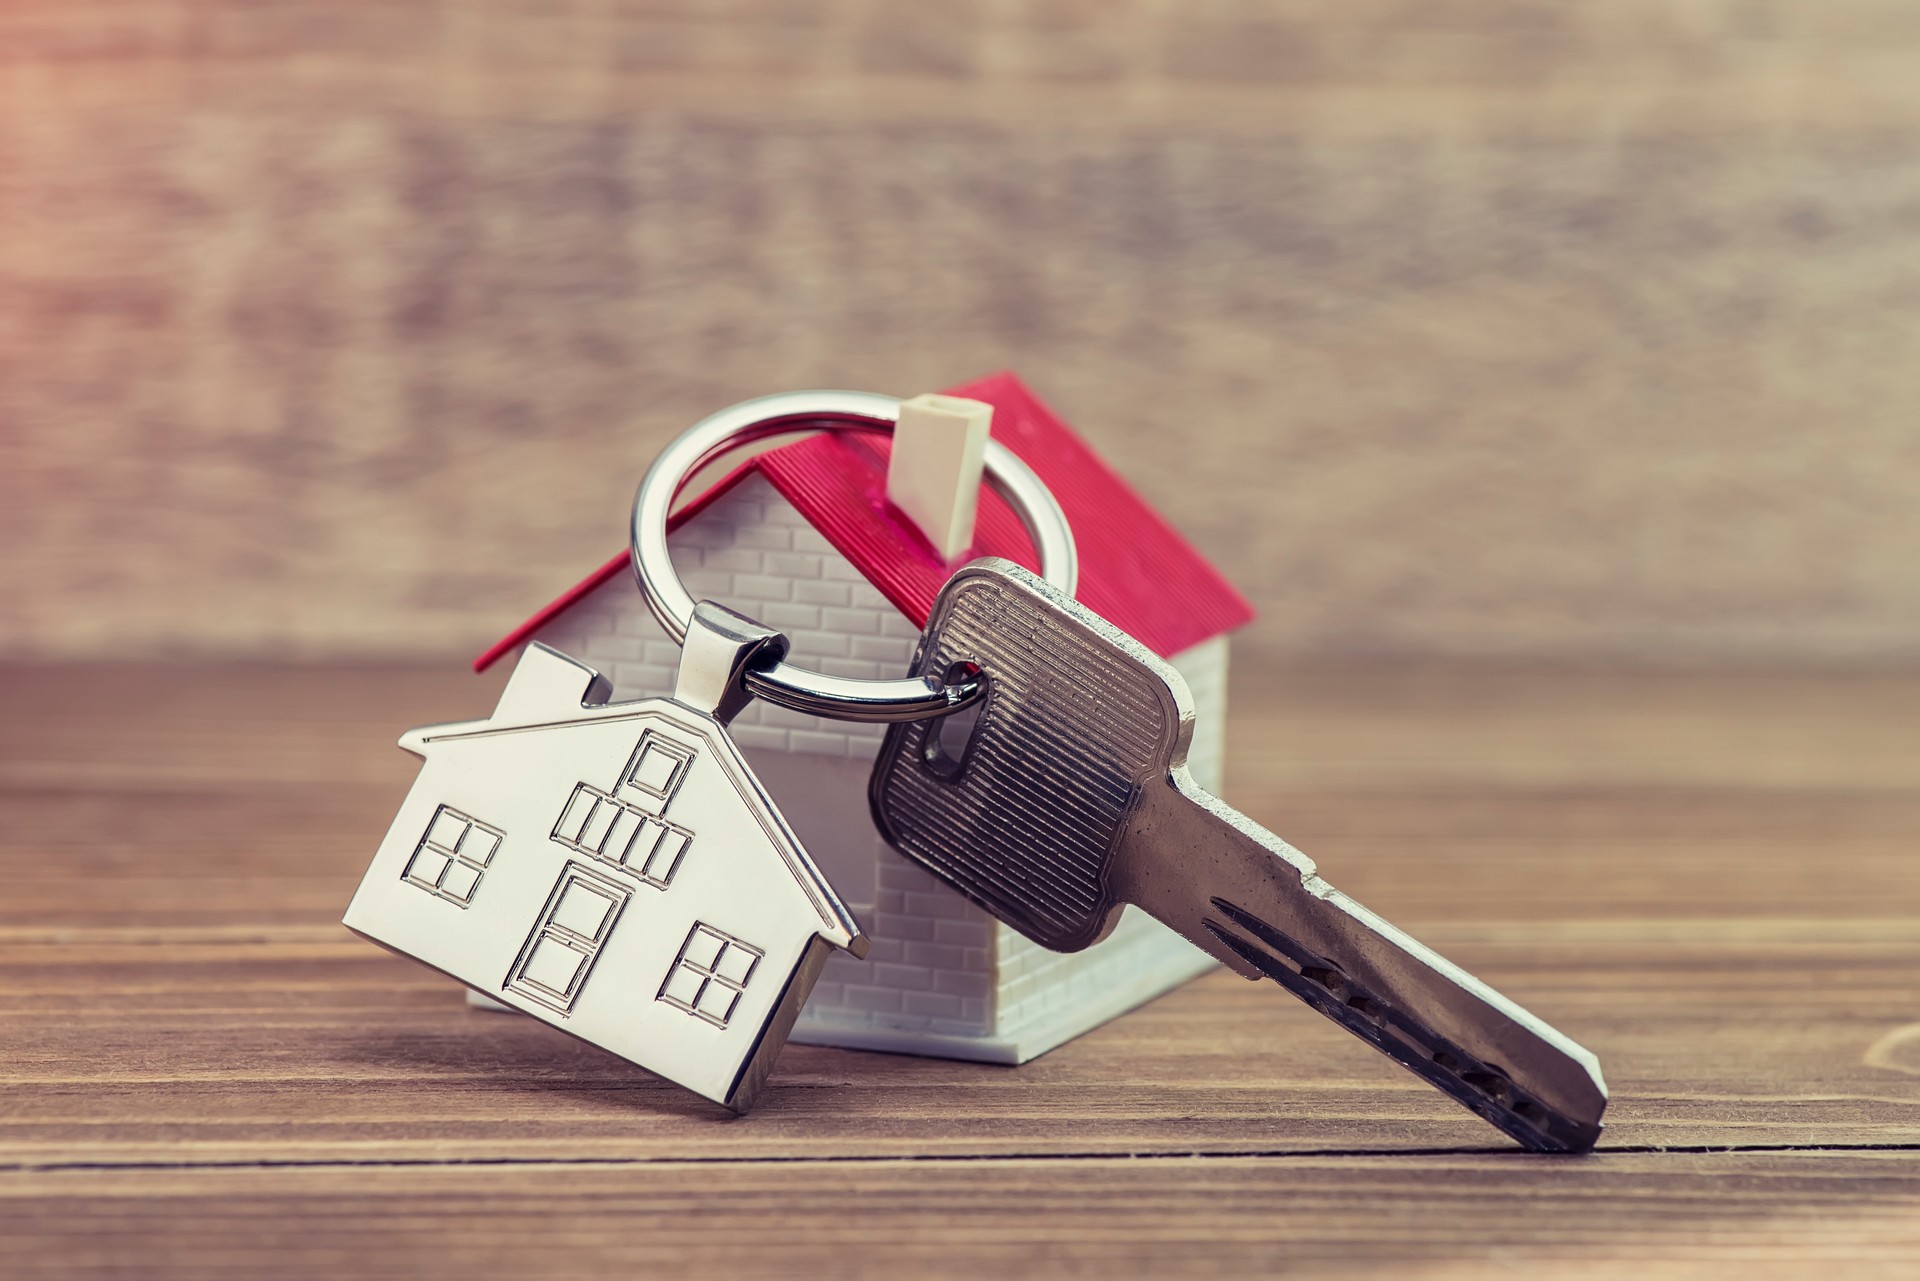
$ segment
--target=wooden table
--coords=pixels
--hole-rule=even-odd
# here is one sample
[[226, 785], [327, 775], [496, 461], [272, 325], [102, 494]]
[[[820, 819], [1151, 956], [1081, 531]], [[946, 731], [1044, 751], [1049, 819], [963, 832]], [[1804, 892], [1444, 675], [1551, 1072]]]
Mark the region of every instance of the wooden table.
[[1272, 988], [1216, 973], [1019, 1070], [790, 1046], [759, 1109], [740, 1120], [531, 1021], [471, 1012], [450, 983], [349, 936], [336, 920], [414, 769], [390, 743], [403, 726], [483, 711], [493, 686], [460, 673], [365, 667], [0, 668], [0, 872], [0, 1274], [228, 1277], [609, 1274], [1349, 1273], [1356, 1275], [1916, 1275], [1920, 1255], [1920, 678], [1648, 674], [1389, 665], [1279, 669], [1247, 660], [1237, 670], [1230, 795], [1316, 857], [1332, 879], [1598, 1051], [1615, 1097], [1601, 1152], [1582, 1160], [1532, 1157]]

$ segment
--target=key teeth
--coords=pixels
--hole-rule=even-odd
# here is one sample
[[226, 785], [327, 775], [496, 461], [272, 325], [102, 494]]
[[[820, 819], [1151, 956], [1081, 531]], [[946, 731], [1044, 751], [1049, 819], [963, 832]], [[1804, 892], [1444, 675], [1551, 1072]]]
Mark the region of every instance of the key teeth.
[[1515, 1089], [1509, 1075], [1495, 1064], [1485, 1064], [1348, 980], [1338, 967], [1312, 953], [1266, 923], [1225, 900], [1214, 898], [1213, 906], [1259, 942], [1243, 938], [1210, 918], [1201, 923], [1220, 942], [1260, 972], [1426, 1080], [1530, 1150], [1553, 1153], [1583, 1153], [1592, 1149], [1603, 1127], [1558, 1112]]

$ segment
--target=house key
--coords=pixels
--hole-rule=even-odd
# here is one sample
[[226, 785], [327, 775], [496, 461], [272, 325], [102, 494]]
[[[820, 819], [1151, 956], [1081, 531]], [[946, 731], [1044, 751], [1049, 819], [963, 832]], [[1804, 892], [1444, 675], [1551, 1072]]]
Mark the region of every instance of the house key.
[[1589, 1151], [1600, 1133], [1607, 1094], [1596, 1056], [1321, 880], [1312, 861], [1193, 783], [1184, 763], [1193, 720], [1191, 695], [1175, 669], [1070, 598], [1009, 561], [988, 558], [963, 568], [941, 591], [916, 657], [915, 674], [955, 678], [977, 672], [988, 688], [978, 713], [893, 725], [877, 760], [869, 791], [875, 821], [889, 842], [1030, 939], [1056, 951], [1080, 951], [1106, 936], [1126, 903], [1134, 903], [1246, 978], [1270, 978], [1532, 1150]]

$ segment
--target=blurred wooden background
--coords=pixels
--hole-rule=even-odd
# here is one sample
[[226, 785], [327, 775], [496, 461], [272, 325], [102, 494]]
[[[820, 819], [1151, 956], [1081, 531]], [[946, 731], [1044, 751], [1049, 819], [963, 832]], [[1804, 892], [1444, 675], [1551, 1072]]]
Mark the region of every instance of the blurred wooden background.
[[1276, 651], [1849, 661], [1920, 658], [1920, 8], [1891, 0], [1623, 0], [1576, 6], [1533, 0], [873, 4], [859, 0], [9, 0], [0, 17], [0, 653], [468, 655], [616, 549], [635, 480], [659, 441], [706, 411], [759, 392], [831, 384], [909, 393], [1014, 366], [1206, 549], [1266, 612], [1250, 639]]

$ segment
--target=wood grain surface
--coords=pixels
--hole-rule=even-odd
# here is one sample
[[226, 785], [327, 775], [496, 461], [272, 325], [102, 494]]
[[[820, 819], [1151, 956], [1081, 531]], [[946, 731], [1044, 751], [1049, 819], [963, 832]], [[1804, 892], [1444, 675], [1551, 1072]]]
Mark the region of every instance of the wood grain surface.
[[1216, 973], [1018, 1069], [789, 1046], [760, 1107], [739, 1119], [531, 1021], [470, 1011], [446, 981], [347, 935], [336, 920], [414, 769], [391, 742], [405, 724], [474, 715], [498, 680], [393, 666], [0, 666], [0, 1275], [27, 1277], [1174, 1274], [1490, 1276], [1908, 1276], [1920, 1263], [1920, 737], [1920, 679], [1350, 664], [1241, 670], [1230, 731], [1231, 797], [1317, 857], [1328, 877], [1598, 1051], [1614, 1094], [1606, 1138], [1589, 1159], [1533, 1158], [1277, 991]]
[[1920, 97], [1911, 90], [1920, 26], [1904, 0], [1620, 0], [1578, 6], [1529, 0], [1031, 0], [903, 5], [847, 0], [18, 0], [0, 6], [0, 589], [0, 653], [421, 654], [480, 649], [616, 549], [636, 477], [668, 434], [745, 395], [826, 384], [908, 394], [1016, 366], [1263, 607], [1252, 644], [1287, 653], [1902, 659], [1920, 657], [1920, 431]]

